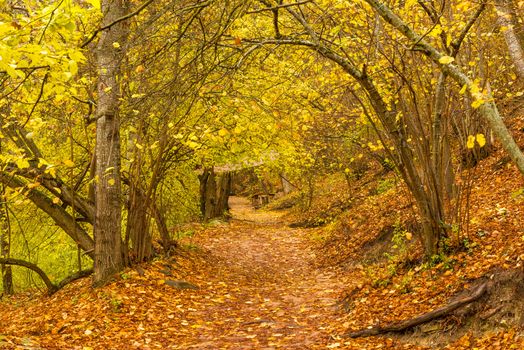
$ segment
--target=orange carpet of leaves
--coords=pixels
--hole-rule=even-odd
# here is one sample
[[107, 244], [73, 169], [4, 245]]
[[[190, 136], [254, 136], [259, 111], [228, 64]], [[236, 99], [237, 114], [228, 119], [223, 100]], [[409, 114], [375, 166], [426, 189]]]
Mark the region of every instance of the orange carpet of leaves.
[[[363, 199], [346, 214], [344, 229], [337, 232], [344, 237], [321, 246], [312, 242], [311, 237], [324, 235], [322, 229], [305, 230], [288, 228], [278, 213], [251, 210], [246, 201], [236, 199], [233, 205], [234, 219], [228, 224], [221, 223], [199, 230], [189, 246], [199, 248], [182, 250], [172, 258], [125, 271], [115, 282], [103, 288], [92, 290], [89, 278], [71, 284], [51, 297], [20, 294], [3, 300], [0, 305], [0, 349], [327, 349], [428, 349], [432, 344], [389, 337], [350, 339], [341, 337], [348, 329], [357, 329], [391, 321], [410, 318], [445, 304], [452, 295], [468, 286], [468, 282], [497, 267], [505, 269], [522, 268], [524, 257], [524, 231], [522, 223], [523, 179], [513, 165], [495, 166], [504, 155], [498, 151], [473, 170], [474, 179], [471, 197], [471, 223], [466, 237], [472, 247], [469, 252], [451, 253], [452, 267], [439, 265], [429, 269], [405, 269], [391, 275], [388, 284], [373, 287], [369, 268], [359, 262], [362, 245], [378, 235], [382, 227], [393, 224], [399, 213], [406, 212], [407, 197], [394, 191]], [[479, 334], [466, 333], [448, 345], [446, 349], [524, 349], [522, 330], [510, 328]], [[198, 286], [199, 290], [179, 290], [165, 284], [165, 279], [186, 281]], [[339, 303], [346, 294], [348, 304]], [[318, 265], [322, 261], [331, 260], [331, 264]]]

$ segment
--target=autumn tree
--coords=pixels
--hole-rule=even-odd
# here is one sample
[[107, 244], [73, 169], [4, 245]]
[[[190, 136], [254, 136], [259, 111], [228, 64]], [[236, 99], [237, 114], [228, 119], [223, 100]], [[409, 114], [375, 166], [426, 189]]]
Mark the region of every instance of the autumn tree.
[[[405, 34], [409, 32], [411, 43], [418, 51], [420, 45], [430, 51], [431, 62], [421, 60], [429, 73], [422, 72], [414, 73], [409, 65], [421, 59], [383, 42], [387, 36], [388, 43], [402, 42], [402, 37], [382, 26], [379, 19], [371, 13], [364, 2], [341, 2], [330, 8], [328, 3], [318, 5], [313, 9], [307, 2], [285, 3], [261, 1], [248, 14], [256, 16], [258, 23], [250, 22], [249, 16], [245, 16], [245, 30], [237, 34], [246, 43], [257, 49], [266, 45], [307, 47], [342, 68], [358, 84], [352, 88], [369, 122], [381, 126], [377, 130], [384, 133], [380, 142], [413, 195], [421, 217], [422, 239], [427, 257], [437, 252], [440, 237], [447, 235], [448, 227], [445, 208], [443, 189], [451, 192], [447, 178], [454, 178], [450, 168], [450, 154], [445, 128], [449, 123], [441, 120], [445, 101], [446, 75], [458, 80], [470, 91], [475, 108], [488, 119], [494, 132], [500, 136], [521, 169], [522, 165], [517, 147], [501, 121], [496, 110], [489, 98], [474, 81], [455, 69], [453, 62], [464, 40], [484, 9], [483, 3], [474, 11], [466, 14], [463, 27], [453, 33], [445, 31], [438, 11], [420, 6], [416, 16], [417, 24], [430, 28], [424, 36], [416, 36], [409, 26], [402, 23], [396, 27]], [[437, 87], [435, 107], [424, 112], [426, 120], [434, 120], [429, 123], [421, 124], [420, 105], [416, 102], [429, 87], [426, 82], [417, 87], [409, 80], [421, 75]], [[413, 6], [419, 6], [415, 1], [398, 4], [405, 13], [413, 10]], [[435, 83], [429, 78], [438, 66], [445, 73]], [[393, 21], [387, 16], [383, 15], [384, 5], [369, 1], [386, 21]], [[428, 43], [430, 39], [443, 47], [442, 53]], [[402, 97], [395, 96], [396, 91], [407, 91]], [[260, 17], [264, 18], [265, 27], [260, 26]], [[245, 54], [251, 54], [254, 49], [248, 49]], [[484, 139], [479, 138], [479, 143], [484, 143]], [[424, 130], [431, 130], [424, 136]], [[387, 70], [383, 69], [384, 65], [389, 66]], [[272, 27], [272, 33], [267, 29]]]

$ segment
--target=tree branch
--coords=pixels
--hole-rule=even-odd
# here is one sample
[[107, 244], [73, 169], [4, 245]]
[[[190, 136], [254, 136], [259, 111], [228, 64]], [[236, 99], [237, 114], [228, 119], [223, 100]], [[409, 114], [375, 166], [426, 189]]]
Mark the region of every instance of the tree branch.
[[486, 6], [486, 2], [482, 2], [480, 6], [477, 10], [469, 20], [462, 30], [458, 38], [452, 41], [451, 45], [453, 49], [452, 53], [453, 58], [458, 52], [462, 43], [470, 29], [480, 16], [481, 14], [484, 10]]
[[252, 14], [264, 12], [269, 11], [273, 11], [278, 9], [291, 7], [293, 6], [297, 6], [305, 4], [312, 2], [312, 0], [306, 0], [302, 1], [299, 1], [295, 3], [283, 4], [271, 7], [269, 7], [248, 11], [247, 10], [246, 14]]
[[472, 294], [465, 298], [457, 300], [445, 306], [422, 315], [408, 320], [382, 327], [378, 326], [348, 333], [343, 336], [345, 337], [353, 338], [370, 336], [392, 332], [400, 332], [448, 315], [455, 310], [461, 307], [477, 300], [484, 295], [487, 290], [487, 282], [484, 282], [474, 290]]
[[58, 290], [57, 286], [53, 284], [45, 272], [41, 268], [34, 264], [30, 262], [23, 260], [11, 258], [0, 258], [0, 264], [11, 265], [22, 266], [27, 268], [37, 273], [40, 277], [46, 286], [47, 290], [50, 295], [54, 293]]
[[81, 44], [80, 48], [84, 48], [90, 43], [91, 43], [98, 34], [99, 33], [105, 30], [109, 29], [113, 26], [119, 23], [137, 15], [144, 10], [147, 6], [151, 4], [154, 0], [148, 0], [146, 2], [133, 12], [121, 17], [110, 23], [96, 30], [85, 42]]

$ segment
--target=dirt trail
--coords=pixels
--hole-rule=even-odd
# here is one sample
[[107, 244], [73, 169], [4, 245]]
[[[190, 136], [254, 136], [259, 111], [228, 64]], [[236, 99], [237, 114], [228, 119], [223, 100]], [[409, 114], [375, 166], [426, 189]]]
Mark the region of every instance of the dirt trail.
[[[114, 282], [103, 288], [91, 289], [90, 279], [83, 279], [68, 286], [51, 297], [41, 295], [24, 300], [23, 294], [0, 302], [0, 349], [144, 349], [322, 349], [340, 347], [348, 348], [343, 341], [331, 337], [340, 331], [345, 315], [336, 304], [342, 290], [355, 281], [345, 281], [332, 271], [316, 269], [311, 263], [315, 260], [315, 252], [311, 248], [310, 231], [288, 228], [278, 213], [253, 210], [246, 199], [233, 198], [231, 202], [233, 217], [230, 223], [211, 225], [192, 238], [193, 247], [198, 247], [196, 251], [181, 250], [173, 257], [128, 269]], [[198, 289], [177, 289], [167, 285], [168, 280], [183, 280], [196, 285]], [[358, 346], [350, 349], [362, 349]]]
[[218, 310], [200, 310], [212, 318], [217, 316], [225, 322], [222, 327], [204, 330], [200, 335], [201, 341], [191, 346], [194, 348], [263, 349], [308, 349], [325, 348], [329, 344], [334, 342], [330, 333], [330, 325], [337, 322], [342, 313], [336, 303], [344, 284], [333, 272], [326, 270], [319, 270], [309, 263], [315, 259], [315, 254], [309, 247], [308, 238], [303, 230], [287, 228], [277, 214], [260, 211], [254, 211], [247, 200], [240, 198], [232, 198], [231, 203], [233, 220], [227, 231], [204, 237], [200, 244], [218, 258], [217, 268], [220, 276], [229, 279], [223, 282], [232, 287], [228, 292], [230, 302], [220, 305]]

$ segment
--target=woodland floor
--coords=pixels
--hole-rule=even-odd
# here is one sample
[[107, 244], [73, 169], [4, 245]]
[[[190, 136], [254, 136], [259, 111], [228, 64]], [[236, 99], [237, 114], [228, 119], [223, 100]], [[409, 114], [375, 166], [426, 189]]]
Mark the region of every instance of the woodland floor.
[[[463, 282], [454, 276], [462, 272], [446, 270], [429, 278], [430, 271], [417, 273], [413, 278], [414, 289], [407, 294], [394, 284], [378, 288], [373, 287], [362, 265], [355, 261], [352, 267], [339, 264], [320, 264], [335, 246], [322, 244], [323, 229], [290, 228], [282, 211], [255, 211], [244, 198], [231, 198], [232, 218], [229, 223], [215, 222], [204, 226], [194, 226], [195, 234], [182, 241], [184, 247], [171, 257], [127, 270], [114, 282], [103, 288], [92, 289], [88, 278], [72, 283], [51, 297], [34, 293], [20, 293], [0, 301], [0, 349], [315, 349], [421, 349], [438, 348], [455, 349], [520, 349], [524, 340], [519, 331], [512, 328], [494, 332], [475, 340], [475, 334], [470, 332], [449, 338], [449, 325], [430, 325], [429, 333], [446, 332], [435, 342], [427, 341], [424, 330], [397, 337], [391, 335], [352, 339], [341, 337], [347, 330], [364, 328], [377, 323], [409, 318], [443, 305], [455, 292], [463, 289]], [[181, 281], [190, 283], [199, 289], [180, 289], [170, 286]], [[358, 241], [358, 235], [353, 239], [344, 239], [349, 243]], [[375, 208], [369, 207], [367, 213], [375, 212]], [[515, 248], [522, 245], [516, 241]]]
[[[356, 282], [338, 277], [334, 270], [314, 268], [315, 253], [304, 230], [288, 228], [280, 218], [283, 213], [254, 211], [245, 199], [233, 198], [231, 202], [233, 218], [229, 224], [218, 223], [200, 232], [188, 242], [193, 249], [185, 251], [169, 260], [159, 261], [142, 268], [128, 270], [119, 281], [101, 289], [91, 290], [88, 278], [72, 284], [51, 297], [17, 296], [3, 301], [0, 305], [0, 348], [129, 349], [321, 349], [339, 346], [333, 326], [338, 325], [343, 312], [337, 304], [341, 290]], [[164, 284], [167, 279], [187, 281], [199, 286], [199, 290], [179, 290]], [[356, 348], [363, 348], [360, 344], [371, 342], [368, 340], [355, 341]], [[392, 344], [390, 340], [379, 340], [376, 345]]]

